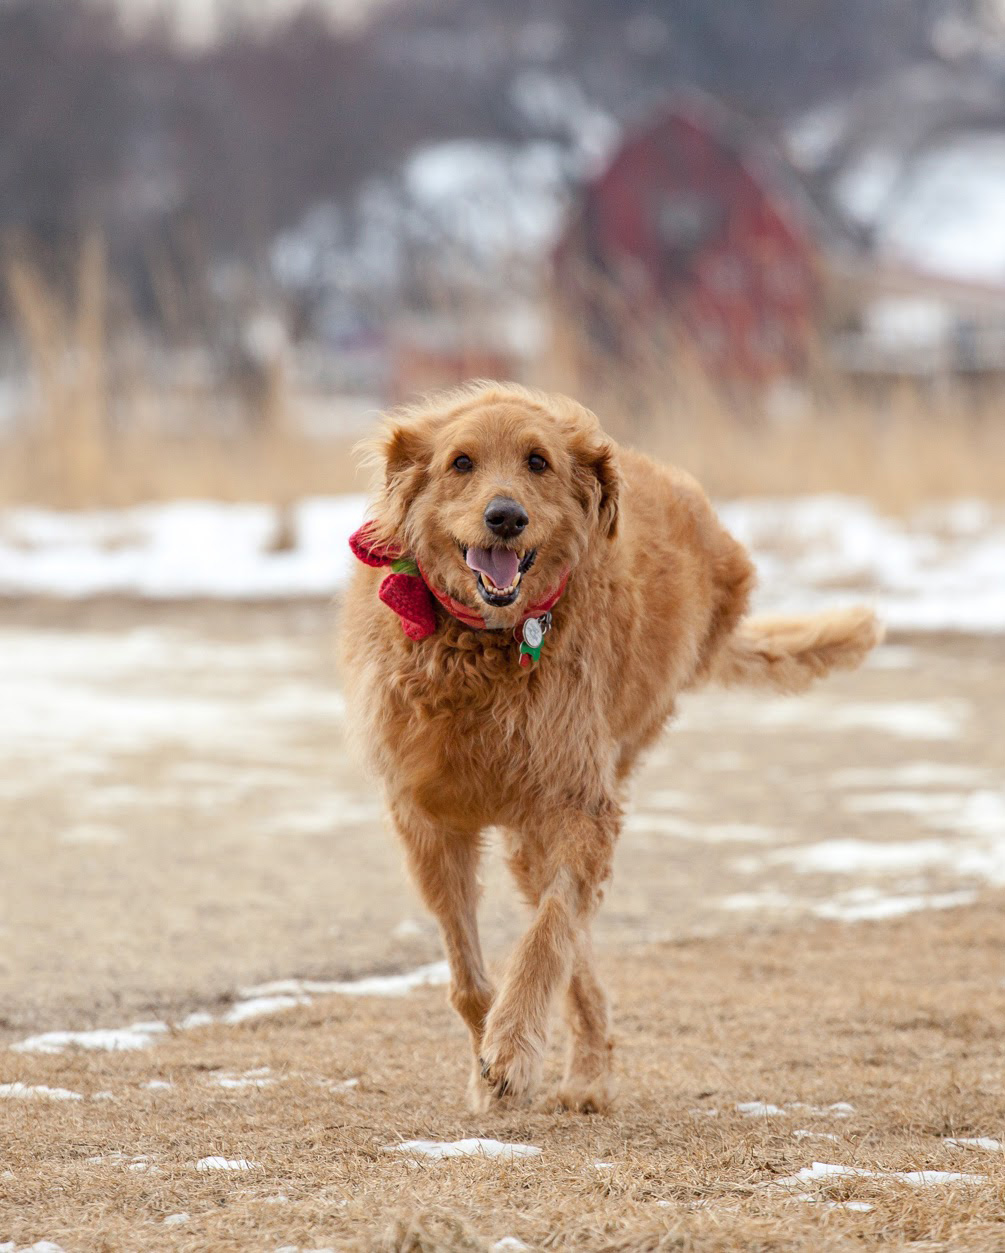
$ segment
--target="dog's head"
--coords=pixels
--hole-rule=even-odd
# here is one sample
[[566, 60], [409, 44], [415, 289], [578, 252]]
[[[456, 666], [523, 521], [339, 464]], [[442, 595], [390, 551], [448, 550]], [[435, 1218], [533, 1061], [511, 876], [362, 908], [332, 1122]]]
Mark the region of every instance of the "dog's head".
[[383, 473], [374, 515], [374, 537], [414, 555], [431, 584], [463, 603], [493, 626], [508, 626], [555, 589], [563, 574], [613, 538], [617, 527], [619, 479], [615, 446], [602, 432], [594, 415], [573, 401], [512, 386], [475, 385], [417, 409], [393, 415], [373, 450]]

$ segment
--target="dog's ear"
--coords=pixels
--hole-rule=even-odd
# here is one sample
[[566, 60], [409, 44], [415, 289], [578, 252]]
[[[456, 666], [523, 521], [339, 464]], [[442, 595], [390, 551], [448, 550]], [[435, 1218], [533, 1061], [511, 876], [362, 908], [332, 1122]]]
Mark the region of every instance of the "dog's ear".
[[575, 442], [573, 446], [573, 453], [577, 468], [577, 475], [588, 510], [595, 513], [600, 534], [613, 538], [617, 531], [621, 479], [616, 446], [603, 434], [591, 433], [589, 437]]
[[394, 423], [367, 448], [367, 460], [376, 466], [381, 476], [380, 486], [373, 519], [375, 536], [383, 543], [405, 545], [406, 520], [410, 506], [425, 483], [428, 475], [429, 445], [426, 433], [419, 423]]

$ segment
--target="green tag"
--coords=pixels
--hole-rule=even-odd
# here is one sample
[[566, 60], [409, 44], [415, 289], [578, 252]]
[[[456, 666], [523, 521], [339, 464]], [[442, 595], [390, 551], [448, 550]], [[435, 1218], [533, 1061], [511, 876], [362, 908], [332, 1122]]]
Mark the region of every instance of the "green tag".
[[534, 647], [525, 642], [521, 642], [519, 651], [521, 655], [529, 656], [535, 664], [539, 661], [543, 645], [543, 640]]
[[392, 562], [391, 567], [392, 572], [413, 575], [417, 575], [420, 573], [417, 563], [410, 557], [405, 556], [397, 559]]

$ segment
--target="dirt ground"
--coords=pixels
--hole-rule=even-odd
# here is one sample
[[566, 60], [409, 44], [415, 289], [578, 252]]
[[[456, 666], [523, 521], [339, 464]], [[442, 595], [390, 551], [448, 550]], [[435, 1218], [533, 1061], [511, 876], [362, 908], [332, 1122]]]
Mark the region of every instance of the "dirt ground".
[[[1000, 639], [895, 638], [868, 668], [789, 701], [742, 693], [696, 693], [641, 774], [596, 938], [616, 1010], [623, 1099], [611, 1118], [556, 1116], [546, 1104], [472, 1119], [463, 1108], [464, 1037], [436, 987], [394, 997], [330, 995], [308, 981], [344, 981], [439, 960], [438, 940], [405, 877], [373, 787], [345, 756], [328, 606], [61, 604], [38, 601], [0, 606], [0, 1046], [14, 1046], [43, 1032], [161, 1023], [136, 1049], [0, 1050], [0, 1082], [70, 1090], [65, 1100], [12, 1088], [0, 1102], [0, 1248], [55, 1240], [65, 1249], [485, 1249], [509, 1235], [536, 1249], [887, 1247], [1005, 1249], [1005, 1155], [988, 1147], [947, 1145], [946, 1138], [1003, 1138], [1002, 1029], [1005, 1013], [1005, 760], [1000, 737], [1005, 651]], [[528, 1159], [411, 1162], [382, 1148], [412, 1138], [453, 1140], [477, 1135], [541, 1148]], [[483, 912], [487, 951], [498, 962], [524, 921], [494, 860]], [[824, 1173], [779, 1185], [815, 1161], [882, 1172], [947, 1171], [984, 1177], [952, 1182]], [[227, 1023], [252, 987], [276, 981], [289, 1009]], [[253, 1163], [247, 1170], [195, 1169], [212, 1155]], [[215, 1021], [183, 1029], [192, 1010]]]

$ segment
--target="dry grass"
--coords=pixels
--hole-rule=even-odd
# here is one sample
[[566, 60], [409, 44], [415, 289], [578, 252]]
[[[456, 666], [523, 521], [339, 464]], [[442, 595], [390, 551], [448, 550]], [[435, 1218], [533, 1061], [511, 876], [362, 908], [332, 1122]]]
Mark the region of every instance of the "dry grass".
[[779, 380], [754, 387], [735, 379], [711, 376], [679, 326], [641, 316], [619, 291], [595, 289], [617, 342], [630, 346], [631, 362], [606, 359], [584, 341], [581, 329], [560, 302], [555, 306], [550, 357], [542, 365], [551, 386], [571, 391], [593, 407], [616, 437], [687, 468], [717, 497], [835, 492], [868, 497], [887, 512], [902, 512], [932, 500], [971, 496], [1005, 501], [1005, 427], [1000, 420], [1005, 378], [967, 379], [936, 373], [927, 378], [858, 380], [837, 372], [822, 345], [817, 345], [807, 377], [799, 382]]
[[[969, 497], [1005, 501], [1005, 428], [996, 414], [969, 409], [959, 400], [928, 404], [909, 392], [877, 402], [879, 416], [865, 400], [846, 394], [827, 406], [787, 419], [757, 414], [740, 415], [709, 395], [702, 402], [636, 406], [614, 396], [587, 397], [612, 432], [623, 441], [688, 469], [717, 498], [835, 492], [868, 498], [887, 513], [904, 513], [930, 501]], [[191, 412], [206, 414], [200, 430], [166, 433], [155, 423], [125, 421], [118, 433], [88, 420], [76, 424], [56, 418], [0, 440], [0, 504], [45, 504], [55, 507], [117, 506], [189, 497], [286, 503], [303, 496], [365, 490], [367, 484], [353, 462], [351, 438], [322, 440], [302, 435], [292, 423], [279, 430], [209, 434], [220, 399], [200, 394], [191, 400]], [[91, 406], [70, 399], [59, 413], [94, 412]], [[288, 410], [296, 410], [296, 397], [289, 397]]]
[[[897, 1248], [988, 1249], [1005, 1247], [1005, 1155], [945, 1145], [944, 1136], [1000, 1135], [1005, 1121], [1000, 1052], [1005, 1025], [1003, 901], [991, 898], [975, 908], [851, 928], [827, 925], [736, 940], [696, 940], [642, 948], [605, 964], [616, 1002], [623, 1099], [607, 1119], [555, 1114], [547, 1105], [470, 1117], [460, 1103], [465, 1039], [440, 990], [419, 991], [402, 1001], [333, 999], [236, 1027], [216, 1026], [176, 1035], [150, 1052], [49, 1057], [4, 1054], [1, 1077], [114, 1095], [103, 1102], [5, 1102], [5, 1175], [0, 1202], [0, 1238], [57, 1240], [69, 1250], [333, 1247], [349, 1250], [483, 1250], [507, 1234], [537, 1249], [595, 1250]], [[888, 1171], [932, 1169], [982, 1174], [986, 1183], [917, 1188], [891, 1179], [856, 1178], [803, 1185], [819, 1202], [855, 1199], [876, 1207], [865, 1213], [796, 1201], [791, 1190], [773, 1183], [815, 1160]], [[454, 1139], [475, 1134], [539, 1145], [543, 1155], [521, 1161], [459, 1160], [411, 1166], [381, 1147], [410, 1138]], [[781, 1106], [850, 1101], [856, 1112], [845, 1120], [796, 1111], [762, 1119], [742, 1116], [734, 1105], [759, 1099]], [[227, 1090], [216, 1079], [265, 1065], [278, 1081], [270, 1087]], [[210, 1153], [255, 1161], [249, 1172], [196, 1172], [194, 1162]], [[115, 1154], [146, 1155], [147, 1170], [131, 1170]], [[358, 1076], [358, 1087], [334, 1092], [327, 1085]], [[165, 1229], [163, 1218], [181, 1211], [191, 1220]], [[173, 1083], [168, 1091], [143, 1088], [153, 1077]], [[837, 1139], [796, 1138], [795, 1130], [822, 1132]]]
[[303, 497], [366, 490], [366, 479], [354, 465], [351, 439], [323, 442], [292, 433], [231, 436], [167, 435], [141, 431], [91, 443], [87, 440], [62, 439], [51, 444], [29, 435], [0, 440], [0, 505], [32, 504], [57, 508], [120, 507], [156, 501], [203, 499], [287, 504]]
[[[298, 397], [278, 370], [263, 381], [257, 403], [235, 385], [187, 385], [179, 377], [160, 382], [137, 346], [144, 339], [108, 274], [102, 247], [94, 238], [83, 246], [72, 293], [67, 297], [24, 257], [9, 266], [7, 287], [34, 385], [31, 406], [20, 429], [0, 440], [0, 503], [40, 503], [62, 507], [125, 504], [189, 496], [287, 502], [304, 495], [361, 488], [350, 457], [350, 439], [324, 441], [304, 436], [297, 420]], [[865, 392], [819, 367], [809, 388], [764, 396], [728, 388], [704, 374], [683, 344], [650, 328], [638, 332], [638, 359], [628, 368], [593, 361], [589, 370], [576, 366], [559, 318], [555, 337], [527, 380], [573, 392], [592, 405], [615, 436], [688, 468], [718, 497], [834, 491], [869, 497], [886, 511], [903, 512], [929, 500], [970, 496], [1005, 500], [1005, 426], [1000, 421], [1001, 387], [978, 392], [943, 378], [925, 387], [899, 386]], [[172, 299], [170, 325], [185, 322]]]
[[102, 243], [93, 237], [84, 243], [71, 295], [67, 295], [27, 258], [18, 258], [8, 266], [8, 290], [22, 349], [29, 365], [32, 388], [23, 421], [0, 440], [0, 502], [40, 504], [66, 508], [116, 506], [186, 497], [287, 503], [302, 496], [359, 490], [350, 437], [320, 440], [304, 434], [297, 422], [297, 400], [289, 393], [280, 367], [264, 372], [252, 396], [237, 381], [172, 378], [165, 383], [134, 318], [121, 308], [125, 299], [109, 277]]
[[717, 498], [833, 492], [868, 498], [885, 512], [906, 513], [930, 501], [968, 497], [1005, 501], [1005, 428], [997, 415], [970, 412], [948, 401], [926, 408], [918, 397], [907, 394], [880, 401], [878, 415], [862, 400], [849, 395], [824, 408], [818, 407], [796, 421], [756, 417], [743, 422], [712, 406], [698, 420], [677, 415], [650, 422], [644, 444], [657, 455], [684, 466]]
[[865, 389], [820, 368], [804, 386], [780, 385], [757, 394], [720, 386], [682, 352], [668, 349], [638, 363], [631, 372], [613, 367], [599, 368], [585, 381], [566, 365], [553, 374], [557, 384], [587, 401], [617, 438], [688, 469], [716, 498], [834, 492], [869, 498], [882, 510], [899, 514], [931, 501], [970, 497], [1005, 501], [1005, 426], [1000, 419], [1005, 384], [996, 384], [979, 391], [948, 379], [925, 386], [905, 382]]

